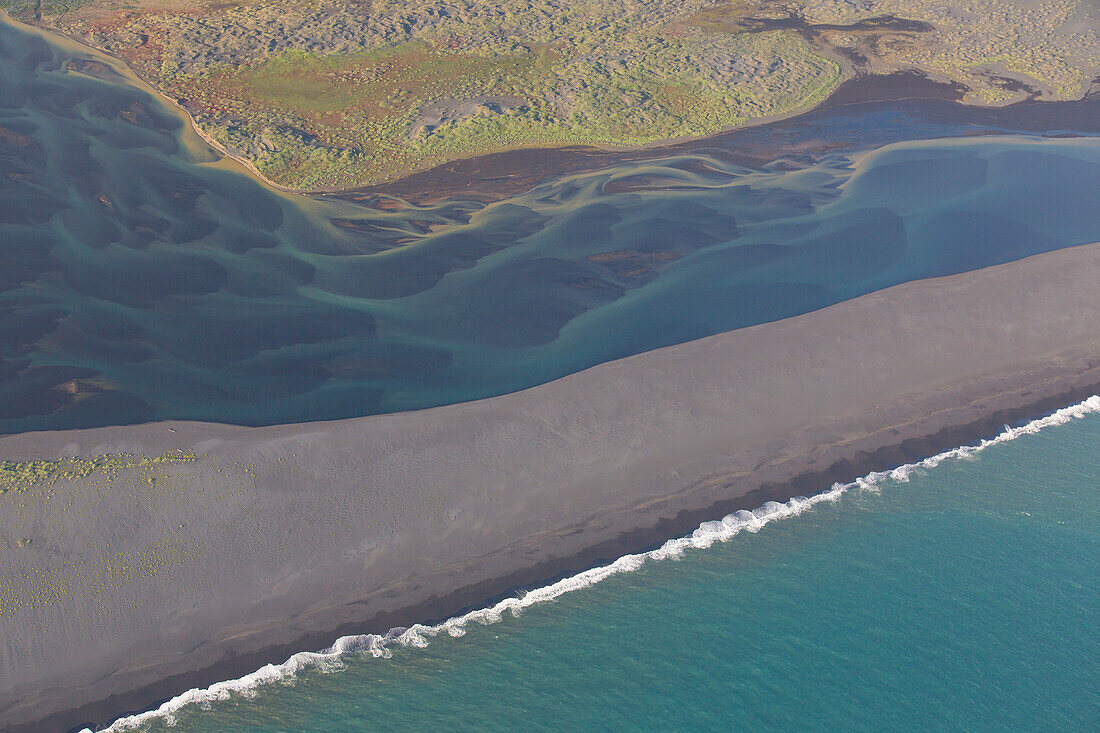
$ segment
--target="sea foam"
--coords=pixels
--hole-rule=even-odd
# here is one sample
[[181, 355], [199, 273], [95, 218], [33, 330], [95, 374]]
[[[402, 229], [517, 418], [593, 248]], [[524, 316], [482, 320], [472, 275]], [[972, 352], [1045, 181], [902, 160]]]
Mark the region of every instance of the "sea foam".
[[174, 713], [190, 704], [207, 705], [234, 695], [251, 696], [261, 686], [271, 683], [292, 681], [298, 673], [308, 669], [331, 671], [343, 668], [343, 658], [350, 654], [368, 654], [377, 658], [389, 658], [396, 647], [423, 647], [440, 634], [462, 637], [471, 623], [487, 625], [499, 622], [507, 611], [516, 617], [526, 608], [596, 584], [612, 576], [639, 570], [647, 561], [679, 558], [686, 550], [707, 548], [715, 543], [728, 541], [744, 531], [757, 532], [772, 521], [795, 516], [820, 503], [836, 501], [849, 490], [876, 490], [888, 481], [907, 482], [913, 474], [923, 469], [935, 468], [946, 461], [970, 458], [991, 446], [1011, 441], [1100, 411], [1100, 394], [1095, 396], [1018, 427], [1006, 427], [997, 436], [974, 445], [957, 447], [917, 462], [900, 466], [891, 470], [870, 473], [849, 483], [835, 483], [827, 490], [809, 497], [797, 496], [784, 503], [770, 501], [753, 511], [739, 510], [717, 520], [704, 522], [689, 535], [671, 540], [648, 552], [625, 555], [607, 565], [593, 568], [551, 584], [502, 601], [492, 606], [454, 617], [435, 625], [415, 624], [406, 628], [395, 628], [385, 633], [341, 637], [328, 649], [318, 652], [298, 652], [281, 664], [270, 664], [240, 678], [217, 683], [205, 689], [192, 689], [164, 703], [157, 709], [118, 719], [106, 731], [112, 732], [131, 730], [158, 717], [171, 726], [175, 721]]

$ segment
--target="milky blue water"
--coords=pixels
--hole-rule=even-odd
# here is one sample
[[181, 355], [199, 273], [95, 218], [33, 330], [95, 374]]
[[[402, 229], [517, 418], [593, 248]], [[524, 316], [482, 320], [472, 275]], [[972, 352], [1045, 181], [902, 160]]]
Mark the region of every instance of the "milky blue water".
[[[850, 490], [839, 499], [672, 560], [651, 561], [635, 572], [620, 574], [485, 626], [473, 623], [463, 637], [436, 636], [426, 648], [394, 648], [392, 659], [348, 656], [341, 672], [306, 671], [291, 684], [262, 685], [251, 699], [237, 694], [206, 709], [185, 706], [176, 713], [175, 733], [253, 733], [281, 731], [590, 730], [1097, 730], [1100, 712], [1100, 415], [1093, 415], [983, 450], [975, 459], [949, 461], [919, 472], [908, 483], [886, 480], [875, 490]], [[167, 730], [159, 720], [143, 725], [142, 730]]]
[[[1100, 240], [1100, 140], [1094, 137], [1059, 138], [1066, 123], [1035, 121], [1031, 106], [1004, 112], [971, 110], [945, 103], [886, 102], [832, 109], [700, 144], [699, 150], [659, 153], [589, 173], [559, 177], [490, 205], [460, 197], [424, 207], [388, 198], [392, 211], [343, 198], [284, 196], [223, 165], [187, 128], [183, 119], [105, 59], [0, 22], [0, 433], [176, 418], [260, 425], [337, 418], [444, 404], [522, 389], [612, 359], [732, 329], [792, 316], [901, 282], [979, 268], [1050, 250]], [[1056, 108], [1092, 130], [1100, 118], [1100, 99]]]

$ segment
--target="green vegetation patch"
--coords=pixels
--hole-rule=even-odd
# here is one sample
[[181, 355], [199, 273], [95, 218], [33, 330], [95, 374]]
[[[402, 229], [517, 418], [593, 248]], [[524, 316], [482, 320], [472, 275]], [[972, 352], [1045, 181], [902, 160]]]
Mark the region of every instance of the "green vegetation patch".
[[527, 80], [538, 61], [536, 54], [528, 52], [489, 56], [434, 49], [423, 43], [411, 42], [392, 47], [350, 56], [319, 56], [295, 51], [270, 58], [237, 74], [234, 81], [255, 99], [278, 108], [291, 110], [313, 117], [336, 111], [362, 110], [367, 113], [383, 114], [406, 111], [409, 105], [447, 93], [483, 93], [520, 80]]
[[[374, 0], [369, 10], [336, 2], [220, 4], [196, 0], [188, 13], [145, 0], [146, 12], [112, 15], [106, 0], [93, 0], [93, 9], [57, 20], [62, 27], [123, 58], [190, 112], [204, 133], [277, 183], [298, 189], [340, 189], [372, 184], [463, 157], [517, 148], [583, 144], [633, 146], [672, 138], [709, 134], [756, 117], [802, 110], [840, 82], [841, 69], [793, 32], [744, 32], [729, 22], [704, 27], [685, 22], [713, 4], [711, 0], [634, 0], [624, 3], [572, 0], [567, 7], [541, 0], [480, 0], [442, 7], [431, 0]], [[745, 10], [727, 5], [713, 17]]]
[[842, 81], [840, 64], [815, 53], [801, 38], [783, 31], [745, 34], [702, 34], [686, 39], [674, 36], [639, 45], [624, 43], [579, 58], [540, 44], [481, 54], [412, 42], [351, 56], [323, 56], [292, 51], [239, 68], [222, 66], [200, 75], [177, 75], [170, 81], [206, 133], [233, 152], [252, 161], [263, 174], [284, 185], [302, 188], [348, 188], [390, 178], [454, 159], [515, 148], [582, 144], [636, 146], [672, 138], [710, 134], [756, 117], [787, 113], [817, 103]]
[[[1026, 95], [1016, 82], [1022, 80], [1044, 98], [1080, 97], [1100, 68], [1100, 44], [1092, 0], [793, 0], [779, 4], [766, 0], [568, 0], [471, 0], [442, 4], [434, 0], [289, 0], [88, 0], [41, 0], [47, 22], [124, 59], [159, 88], [182, 103], [205, 134], [279, 184], [300, 189], [343, 189], [376, 183], [459, 158], [521, 147], [579, 144], [631, 146], [673, 138], [705, 135], [755, 119], [801, 111], [819, 102], [841, 82], [840, 53], [873, 74], [915, 68], [964, 83], [973, 102], [1003, 103]], [[13, 6], [30, 0], [0, 0]]]

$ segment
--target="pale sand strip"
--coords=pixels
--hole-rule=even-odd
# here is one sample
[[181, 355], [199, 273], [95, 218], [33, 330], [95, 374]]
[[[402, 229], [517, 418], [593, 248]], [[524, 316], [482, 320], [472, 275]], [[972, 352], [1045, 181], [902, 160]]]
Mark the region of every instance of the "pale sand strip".
[[531, 583], [645, 546], [738, 507], [815, 490], [995, 431], [1001, 422], [1080, 400], [1100, 384], [1100, 243], [948, 278], [905, 284], [806, 315], [632, 357], [515, 394], [425, 411], [334, 422], [253, 429], [188, 422], [0, 437], [0, 459], [21, 460], [121, 452], [150, 455], [193, 450], [196, 461], [157, 467], [151, 485], [142, 470], [128, 470], [111, 482], [96, 475], [0, 496], [0, 667], [0, 727], [59, 731], [90, 719], [99, 722], [195, 686], [236, 676], [302, 648], [323, 648], [339, 634], [371, 631], [447, 615], [522, 583]]

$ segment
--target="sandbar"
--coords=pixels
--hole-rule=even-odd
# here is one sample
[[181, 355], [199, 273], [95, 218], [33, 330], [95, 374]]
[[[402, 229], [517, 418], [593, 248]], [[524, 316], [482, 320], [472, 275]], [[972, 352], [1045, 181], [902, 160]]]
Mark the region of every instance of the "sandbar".
[[49, 731], [107, 722], [189, 689], [243, 674], [304, 649], [322, 649], [342, 634], [375, 632], [435, 619], [653, 545], [731, 511], [818, 490], [997, 432], [1002, 425], [1073, 403], [1100, 390], [1100, 244], [1090, 244], [950, 277], [910, 282], [803, 315], [629, 357], [514, 394], [420, 411], [329, 422], [254, 428], [182, 422], [0, 436], [0, 460], [20, 465], [28, 480], [10, 482], [0, 507], [0, 729]]

